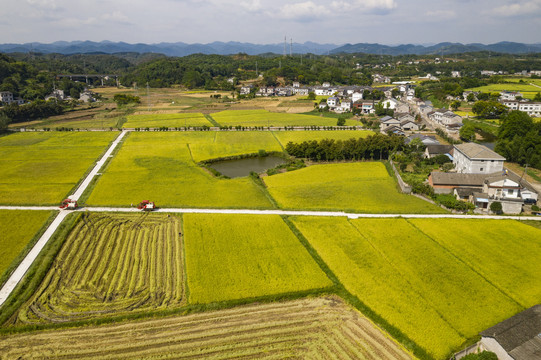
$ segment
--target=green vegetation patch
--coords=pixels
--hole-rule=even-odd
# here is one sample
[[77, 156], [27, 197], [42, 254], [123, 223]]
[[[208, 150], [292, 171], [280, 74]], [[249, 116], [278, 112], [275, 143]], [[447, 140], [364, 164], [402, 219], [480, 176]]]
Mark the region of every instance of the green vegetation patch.
[[411, 195], [399, 193], [395, 181], [388, 173], [384, 165], [379, 162], [364, 162], [360, 163], [349, 163], [314, 165], [292, 172], [279, 174], [263, 178], [271, 195], [282, 208], [293, 209], [328, 210], [339, 210], [370, 213], [443, 213], [445, 210]]
[[32, 239], [43, 226], [52, 213], [52, 211], [34, 211], [12, 210], [0, 210], [0, 227], [2, 230], [2, 234], [0, 237], [0, 286], [2, 283], [1, 279], [5, 277], [7, 271], [14, 268], [16, 260], [22, 260], [22, 252], [27, 246]]
[[184, 303], [184, 271], [182, 242], [179, 234], [181, 230], [180, 217], [155, 214], [111, 214], [85, 213], [70, 233], [45, 278], [33, 296], [22, 308], [17, 315], [15, 322], [22, 324], [55, 323], [88, 319], [181, 305]]
[[352, 138], [358, 139], [359, 138], [365, 138], [375, 133], [368, 130], [338, 130], [320, 131], [308, 130], [306, 131], [290, 131], [284, 132], [282, 131], [274, 132], [276, 137], [285, 148], [288, 142], [301, 143], [301, 142], [314, 140], [319, 141], [325, 139], [344, 140], [348, 140]]
[[465, 340], [473, 338], [481, 331], [523, 310], [529, 303], [520, 304], [521, 297], [514, 294], [523, 292], [530, 296], [530, 304], [539, 303], [539, 275], [534, 273], [536, 267], [534, 258], [539, 258], [541, 254], [539, 230], [511, 221], [459, 220], [451, 219], [359, 219], [355, 220], [307, 217], [295, 217], [291, 219], [347, 289], [369, 308], [436, 358], [445, 358], [458, 349]]
[[257, 297], [331, 287], [332, 283], [318, 266], [288, 227], [279, 216], [212, 214], [184, 214], [187, 277], [188, 275], [189, 299], [190, 303], [207, 303]]
[[154, 200], [157, 206], [171, 207], [176, 206], [222, 208], [271, 208], [272, 204], [254, 182], [248, 178], [228, 179], [218, 179], [195, 163], [192, 158], [191, 145], [186, 144], [199, 136], [201, 142], [209, 142], [209, 137], [217, 134], [204, 132], [192, 133], [175, 132], [145, 133], [133, 132], [125, 141], [122, 147], [99, 180], [87, 203], [93, 205], [103, 205], [126, 206], [134, 205], [143, 200]]
[[0, 152], [3, 156], [0, 160], [0, 167], [3, 171], [0, 181], [0, 203], [8, 205], [35, 205], [58, 204], [80, 180], [83, 176], [95, 163], [110, 143], [119, 134], [112, 132], [80, 132], [58, 133], [38, 132], [26, 133], [22, 132], [6, 136], [0, 138]]
[[132, 115], [127, 116], [127, 122], [122, 126], [125, 128], [143, 128], [150, 127], [148, 128], [167, 127], [169, 128], [182, 127], [213, 126], [201, 113], [176, 113], [174, 114], [154, 114]]
[[[266, 110], [228, 110], [212, 114], [212, 117], [222, 126], [282, 126], [336, 126], [337, 120], [324, 117], [302, 114], [280, 113], [270, 112]], [[349, 126], [360, 125], [356, 120], [347, 120], [345, 125]]]

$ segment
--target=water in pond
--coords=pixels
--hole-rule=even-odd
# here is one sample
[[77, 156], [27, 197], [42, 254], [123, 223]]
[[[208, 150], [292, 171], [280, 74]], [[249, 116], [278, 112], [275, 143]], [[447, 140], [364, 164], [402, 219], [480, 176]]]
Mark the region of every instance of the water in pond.
[[231, 178], [243, 177], [249, 175], [251, 171], [259, 173], [285, 163], [286, 161], [280, 157], [272, 156], [268, 156], [266, 157], [258, 157], [221, 161], [213, 163], [209, 166], [222, 174]]

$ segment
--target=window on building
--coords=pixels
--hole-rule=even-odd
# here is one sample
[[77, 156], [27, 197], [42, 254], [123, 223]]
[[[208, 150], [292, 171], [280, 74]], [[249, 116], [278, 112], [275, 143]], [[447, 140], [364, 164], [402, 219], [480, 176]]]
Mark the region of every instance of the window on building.
[[508, 192], [509, 195], [513, 195], [514, 191], [513, 189], [509, 189]]
[[484, 169], [485, 168], [480, 168], [480, 171], [483, 171]]

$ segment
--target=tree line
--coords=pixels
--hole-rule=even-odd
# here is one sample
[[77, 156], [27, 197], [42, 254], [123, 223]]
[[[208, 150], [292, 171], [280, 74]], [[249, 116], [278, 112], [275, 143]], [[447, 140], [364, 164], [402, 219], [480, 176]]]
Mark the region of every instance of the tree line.
[[532, 118], [527, 114], [523, 112], [514, 110], [501, 117], [501, 124], [498, 134], [498, 141], [494, 150], [511, 162], [516, 162], [523, 166], [527, 164], [541, 170], [541, 122], [534, 122]]
[[348, 140], [343, 140], [325, 139], [318, 141], [315, 140], [298, 143], [289, 142], [285, 149], [287, 153], [295, 157], [308, 159], [314, 161], [330, 161], [353, 160], [377, 160], [388, 159], [392, 152], [404, 150], [406, 146], [402, 136], [392, 135], [375, 134], [364, 138], [352, 138]]

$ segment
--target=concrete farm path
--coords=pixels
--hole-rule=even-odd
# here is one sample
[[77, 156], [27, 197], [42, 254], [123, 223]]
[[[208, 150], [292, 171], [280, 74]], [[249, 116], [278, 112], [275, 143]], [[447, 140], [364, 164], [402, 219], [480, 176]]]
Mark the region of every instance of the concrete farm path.
[[[4, 285], [0, 290], [0, 308], [15, 288], [20, 282], [39, 254], [56, 231], [65, 218], [71, 211], [64, 210], [59, 212], [53, 221], [30, 251], [11, 275]], [[73, 194], [68, 197], [73, 200], [78, 200], [90, 184], [93, 178], [100, 170], [122, 139], [127, 134], [123, 130], [116, 139], [111, 144], [109, 148]], [[9, 209], [18, 208], [24, 210], [58, 210], [58, 207], [1, 207], [4, 209]]]

